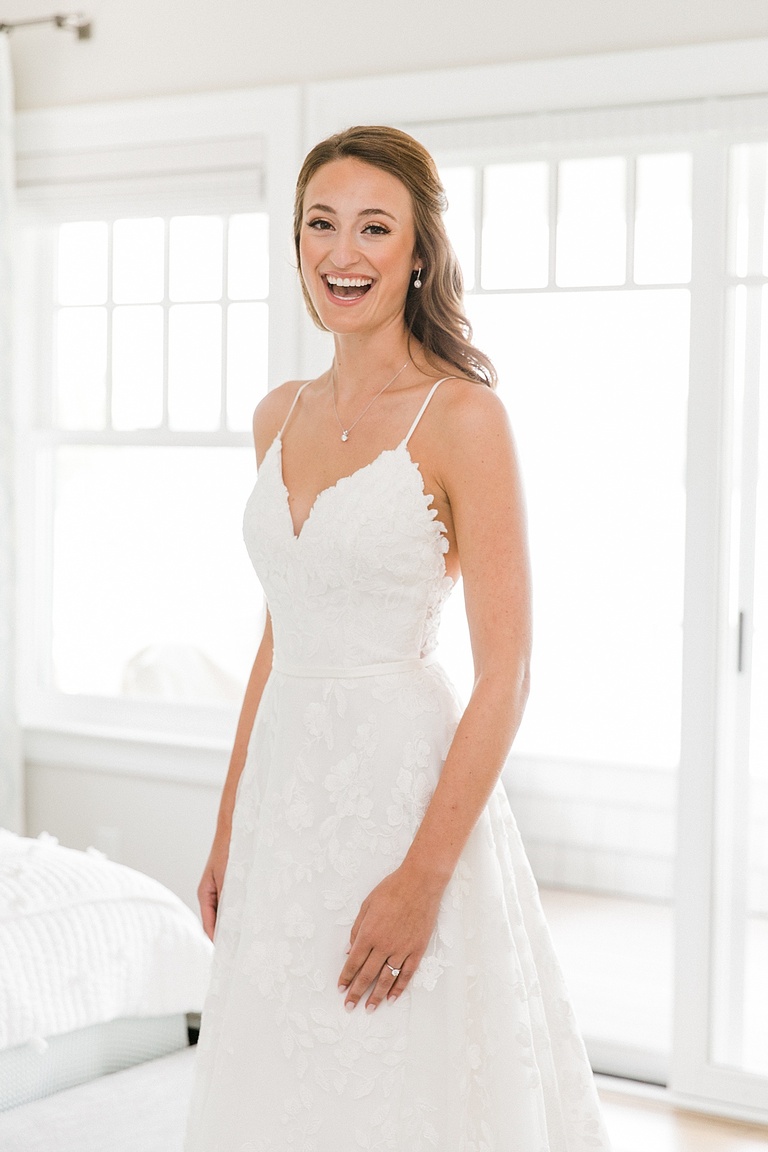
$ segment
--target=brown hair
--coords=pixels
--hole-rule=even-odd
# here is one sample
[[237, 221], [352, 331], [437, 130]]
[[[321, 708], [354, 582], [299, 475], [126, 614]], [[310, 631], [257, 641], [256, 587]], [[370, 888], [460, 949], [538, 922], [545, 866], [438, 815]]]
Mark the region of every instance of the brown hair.
[[405, 321], [410, 333], [421, 343], [428, 360], [447, 362], [461, 374], [495, 389], [498, 376], [490, 360], [471, 343], [472, 328], [462, 309], [463, 279], [459, 263], [446, 233], [443, 216], [448, 203], [433, 159], [420, 143], [402, 131], [387, 126], [357, 126], [331, 136], [313, 147], [304, 161], [297, 181], [294, 209], [294, 236], [299, 275], [306, 306], [315, 324], [324, 327], [311, 301], [301, 272], [300, 247], [304, 197], [309, 180], [324, 165], [338, 159], [354, 158], [395, 176], [410, 191], [415, 229], [415, 251], [423, 261], [420, 289], [409, 288], [405, 306]]

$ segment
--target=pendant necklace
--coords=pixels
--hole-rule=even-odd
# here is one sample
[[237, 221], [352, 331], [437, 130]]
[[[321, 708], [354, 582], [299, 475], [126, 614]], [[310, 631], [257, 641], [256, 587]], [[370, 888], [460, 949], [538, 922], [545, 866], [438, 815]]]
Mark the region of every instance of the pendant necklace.
[[337, 421], [342, 432], [341, 437], [341, 441], [347, 442], [350, 432], [379, 396], [397, 379], [407, 366], [409, 362], [408, 360], [373, 398], [363, 411], [348, 428], [345, 428], [339, 417], [336, 405], [335, 390], [336, 366], [334, 361], [331, 377], [333, 405]]

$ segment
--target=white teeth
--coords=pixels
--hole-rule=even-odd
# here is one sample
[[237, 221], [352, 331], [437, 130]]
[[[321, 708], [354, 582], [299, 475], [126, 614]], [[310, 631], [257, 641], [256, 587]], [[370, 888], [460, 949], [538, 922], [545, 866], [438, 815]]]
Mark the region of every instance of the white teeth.
[[365, 287], [371, 285], [373, 281], [369, 278], [343, 278], [327, 275], [326, 279], [329, 285], [333, 286], [354, 287]]

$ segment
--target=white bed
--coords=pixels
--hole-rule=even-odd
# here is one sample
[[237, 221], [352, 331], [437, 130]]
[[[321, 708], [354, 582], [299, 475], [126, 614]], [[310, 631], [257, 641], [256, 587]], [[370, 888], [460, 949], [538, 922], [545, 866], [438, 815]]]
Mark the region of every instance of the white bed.
[[183, 1050], [92, 1081], [0, 1114], [0, 1149], [4, 1152], [182, 1152], [182, 1142], [191, 1089], [196, 1048], [188, 1047]]
[[107, 860], [102, 853], [64, 848], [46, 834], [34, 841], [0, 829], [0, 1113], [19, 1110], [19, 1106], [111, 1072], [184, 1048], [187, 1044], [187, 1014], [201, 1011], [209, 976], [212, 947], [194, 914], [172, 893], [150, 877]]

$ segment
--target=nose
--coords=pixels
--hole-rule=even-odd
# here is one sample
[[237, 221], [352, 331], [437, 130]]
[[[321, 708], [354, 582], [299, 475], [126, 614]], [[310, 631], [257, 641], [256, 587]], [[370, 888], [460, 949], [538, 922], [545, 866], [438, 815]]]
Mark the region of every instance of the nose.
[[360, 255], [354, 230], [340, 229], [336, 232], [329, 254], [330, 262], [340, 271], [347, 269], [359, 262]]

